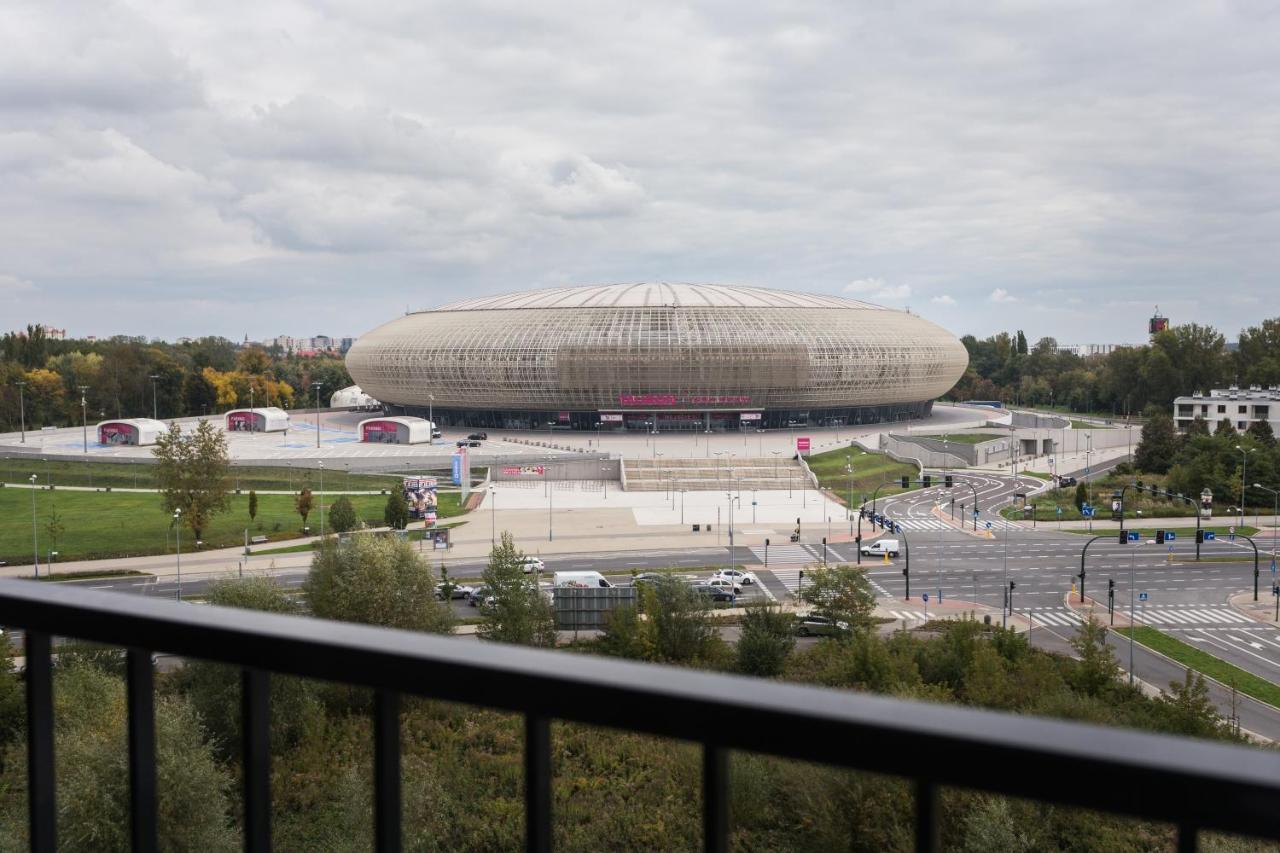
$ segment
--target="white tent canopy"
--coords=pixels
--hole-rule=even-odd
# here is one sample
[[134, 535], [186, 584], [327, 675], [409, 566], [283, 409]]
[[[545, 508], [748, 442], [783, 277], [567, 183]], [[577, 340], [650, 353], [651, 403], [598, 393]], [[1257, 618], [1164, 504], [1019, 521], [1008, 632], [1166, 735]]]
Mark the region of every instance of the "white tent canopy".
[[237, 409], [227, 412], [225, 416], [225, 423], [227, 431], [279, 432], [287, 430], [290, 425], [289, 416], [285, 411], [277, 407], [263, 407], [250, 409]]
[[435, 426], [431, 421], [416, 417], [396, 416], [394, 417], [379, 417], [362, 420], [357, 427], [357, 436], [361, 442], [399, 444], [409, 444], [430, 443]]
[[363, 409], [378, 409], [381, 405], [378, 400], [363, 392], [359, 386], [353, 385], [336, 391], [330, 398], [330, 408]]
[[154, 445], [159, 434], [167, 430], [166, 424], [158, 420], [143, 418], [135, 419], [117, 419], [100, 422], [97, 426], [98, 442], [105, 445], [134, 445], [141, 446]]

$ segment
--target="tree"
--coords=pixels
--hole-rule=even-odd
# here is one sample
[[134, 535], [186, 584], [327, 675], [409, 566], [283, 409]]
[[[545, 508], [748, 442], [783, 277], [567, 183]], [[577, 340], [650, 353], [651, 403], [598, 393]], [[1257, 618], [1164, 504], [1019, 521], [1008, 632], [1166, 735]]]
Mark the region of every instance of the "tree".
[[358, 516], [350, 499], [344, 495], [337, 499], [330, 508], [329, 522], [333, 530], [338, 533], [345, 533], [357, 528], [359, 521]]
[[1258, 444], [1270, 450], [1276, 448], [1276, 438], [1273, 430], [1268, 420], [1264, 419], [1252, 422], [1246, 433], [1253, 438]]
[[434, 576], [410, 543], [385, 535], [361, 535], [344, 544], [331, 541], [324, 544], [315, 556], [303, 587], [314, 614], [321, 618], [435, 633], [452, 633], [455, 619], [449, 604], [436, 600]]
[[795, 623], [794, 616], [774, 606], [752, 605], [747, 608], [741, 627], [741, 633], [737, 646], [737, 664], [739, 671], [747, 674], [766, 677], [774, 677], [781, 674], [795, 645], [794, 633]]
[[1171, 682], [1168, 691], [1160, 696], [1159, 700], [1167, 718], [1162, 730], [1190, 736], [1207, 737], [1219, 734], [1224, 730], [1225, 726], [1211, 698], [1206, 684], [1202, 675], [1186, 668], [1183, 682]]
[[60, 535], [65, 532], [66, 527], [62, 520], [55, 503], [51, 507], [49, 515], [45, 523], [44, 528], [49, 541], [49, 549], [52, 553], [57, 551], [57, 541]]
[[1116, 685], [1120, 670], [1112, 649], [1106, 642], [1107, 628], [1090, 614], [1086, 622], [1081, 624], [1069, 642], [1079, 658], [1078, 664], [1068, 680], [1076, 690], [1090, 696], [1100, 696]]
[[855, 566], [841, 565], [828, 568], [813, 566], [805, 570], [806, 584], [801, 596], [803, 600], [812, 605], [818, 613], [832, 620], [848, 623], [851, 630], [859, 632], [869, 630], [872, 624], [871, 615], [875, 606], [875, 596], [863, 570]]
[[488, 563], [482, 575], [483, 583], [492, 597], [492, 604], [484, 606], [483, 619], [477, 634], [485, 640], [533, 646], [554, 647], [557, 639], [554, 608], [535, 583], [524, 575], [523, 568], [525, 556], [515, 545], [510, 532], [503, 531], [499, 541], [491, 550]]
[[690, 585], [675, 577], [667, 576], [648, 586], [643, 593], [643, 609], [652, 633], [653, 658], [662, 661], [688, 663], [711, 658], [720, 641], [711, 622], [707, 597], [695, 591]]
[[409, 520], [407, 505], [402, 495], [392, 489], [384, 509], [384, 524], [394, 530], [401, 530], [406, 528]]
[[1078, 482], [1075, 489], [1074, 502], [1078, 511], [1083, 511], [1083, 507], [1088, 501], [1088, 490], [1085, 482]]
[[301, 517], [303, 527], [306, 528], [307, 517], [312, 510], [314, 505], [314, 501], [312, 493], [309, 487], [304, 487], [300, 493], [295, 498], [295, 508], [297, 512]]
[[250, 490], [248, 497], [248, 513], [251, 521], [255, 521], [258, 510], [258, 497], [255, 490]]
[[181, 509], [181, 521], [189, 527], [198, 541], [212, 517], [229, 509], [230, 482], [228, 477], [229, 465], [225, 435], [206, 420], [201, 420], [189, 435], [184, 435], [178, 423], [171, 424], [168, 430], [158, 436], [153, 454], [157, 460], [157, 479], [165, 510], [170, 513]]
[[1220, 419], [1213, 433], [1215, 437], [1222, 437], [1229, 441], [1236, 439], [1237, 433], [1229, 418], [1224, 417]]
[[1146, 418], [1141, 431], [1141, 437], [1135, 453], [1134, 461], [1139, 470], [1149, 473], [1165, 474], [1174, 460], [1179, 444], [1172, 419], [1165, 411], [1152, 407], [1147, 410]]

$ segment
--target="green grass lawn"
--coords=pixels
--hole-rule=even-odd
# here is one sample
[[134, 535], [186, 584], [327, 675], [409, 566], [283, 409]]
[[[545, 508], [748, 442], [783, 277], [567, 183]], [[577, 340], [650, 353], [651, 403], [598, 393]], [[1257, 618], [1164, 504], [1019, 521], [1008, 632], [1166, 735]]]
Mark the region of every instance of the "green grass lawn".
[[[1182, 664], [1260, 701], [1280, 708], [1280, 686], [1222, 660], [1195, 646], [1185, 643], [1149, 626], [1135, 626], [1134, 639], [1139, 643], [1165, 655]], [[1130, 629], [1115, 629], [1120, 634], [1127, 637]]]
[[[1197, 509], [1194, 505], [1177, 500], [1155, 498], [1147, 494], [1138, 495], [1131, 489], [1125, 494], [1125, 514], [1127, 523], [1135, 520], [1135, 511], [1142, 511], [1142, 520], [1170, 518], [1194, 519]], [[1083, 519], [1075, 504], [1075, 486], [1060, 489], [1053, 489], [1028, 497], [1028, 503], [1036, 506], [1035, 519], [1041, 522], [1058, 521], [1057, 506], [1062, 508], [1061, 520], [1067, 521]], [[1112, 481], [1106, 480], [1094, 484], [1092, 505], [1097, 509], [1096, 520], [1110, 519], [1110, 503], [1114, 492], [1131, 480], [1127, 479]], [[1024, 515], [1021, 509], [1010, 506], [1001, 510], [1002, 516], [1014, 520], [1032, 520], [1030, 515]], [[1146, 477], [1149, 482], [1154, 478]]]
[[1069, 422], [1072, 429], [1113, 429], [1114, 425], [1107, 425], [1074, 419]]
[[1008, 437], [1004, 435], [989, 433], [961, 433], [955, 434], [917, 435], [912, 437], [931, 439], [939, 441], [945, 440], [949, 443], [973, 445]]
[[895, 483], [879, 489], [879, 497], [894, 494], [904, 491], [898, 483], [903, 475], [915, 479], [918, 474], [917, 469], [911, 464], [897, 462], [883, 454], [863, 451], [855, 446], [813, 455], [806, 458], [807, 464], [819, 479], [820, 484], [842, 498], [847, 498], [850, 487], [849, 475], [844, 467], [851, 462], [853, 470], [852, 486], [854, 505], [859, 505], [863, 498], [869, 500], [874, 490], [883, 483], [890, 482]]
[[[32, 474], [37, 474], [40, 485], [127, 488], [155, 488], [155, 465], [150, 463], [113, 463], [66, 460], [41, 460], [30, 458], [0, 458], [0, 482], [26, 483]], [[290, 466], [232, 466], [230, 473], [233, 488], [296, 491], [305, 479], [309, 479], [313, 491], [318, 487], [319, 469], [296, 465]], [[326, 487], [349, 491], [371, 491], [398, 486], [402, 479], [398, 475], [346, 473], [337, 462], [325, 469]]]
[[[58, 537], [59, 560], [92, 559], [169, 553], [173, 548], [169, 514], [161, 510], [161, 500], [157, 494], [56, 491], [36, 491], [36, 532], [42, 564], [46, 560], [50, 541], [44, 526], [55, 503], [65, 529]], [[249, 521], [247, 494], [231, 497], [231, 510], [216, 517], [203, 535], [204, 549], [242, 545], [246, 527], [252, 536], [266, 536], [273, 540], [283, 540], [301, 536], [301, 519], [295, 510], [293, 495], [260, 495], [256, 521]], [[30, 565], [32, 558], [32, 492], [26, 489], [0, 488], [0, 559], [12, 565]], [[371, 525], [380, 525], [387, 498], [381, 495], [351, 495], [351, 500], [359, 516]], [[460, 515], [458, 494], [439, 495], [439, 513], [441, 517]], [[307, 524], [318, 533], [320, 520], [318, 494]], [[194, 550], [190, 530], [183, 529], [182, 551]], [[326, 511], [338, 494], [325, 494]]]

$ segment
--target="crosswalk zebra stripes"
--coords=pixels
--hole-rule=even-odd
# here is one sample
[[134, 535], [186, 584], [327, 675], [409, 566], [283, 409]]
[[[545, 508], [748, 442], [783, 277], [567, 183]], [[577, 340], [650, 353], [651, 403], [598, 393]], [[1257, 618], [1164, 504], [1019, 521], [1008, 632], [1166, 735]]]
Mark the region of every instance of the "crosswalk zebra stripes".
[[[770, 572], [786, 589], [791, 595], [797, 595], [800, 584], [800, 568], [770, 568]], [[880, 596], [887, 598], [893, 597], [876, 579], [868, 577], [868, 580], [873, 590]]]
[[[1161, 607], [1134, 610], [1135, 622], [1157, 626], [1234, 625], [1253, 624], [1254, 620], [1225, 607], [1214, 608], [1210, 607], [1191, 608]], [[1060, 626], [1075, 626], [1084, 621], [1086, 615], [1063, 608], [1034, 608], [1017, 614], [1051, 625]], [[1108, 615], [1104, 609], [1094, 611], [1095, 618], [1104, 618]], [[1129, 609], [1117, 606], [1117, 612], [1127, 618]]]
[[[792, 563], [810, 564], [816, 561], [821, 563], [822, 557], [822, 550], [820, 546], [816, 547], [802, 544], [782, 544], [768, 547], [767, 556], [770, 564], [777, 563], [783, 564]], [[766, 548], [762, 546], [751, 546], [750, 551], [761, 563], [765, 562]]]
[[[943, 520], [934, 517], [924, 518], [910, 518], [896, 519], [907, 531], [955, 531], [957, 527]], [[992, 530], [1021, 529], [1002, 518], [991, 518]], [[980, 518], [978, 526], [980, 532], [985, 529], [985, 521]], [[965, 522], [965, 531], [972, 530], [972, 520]]]

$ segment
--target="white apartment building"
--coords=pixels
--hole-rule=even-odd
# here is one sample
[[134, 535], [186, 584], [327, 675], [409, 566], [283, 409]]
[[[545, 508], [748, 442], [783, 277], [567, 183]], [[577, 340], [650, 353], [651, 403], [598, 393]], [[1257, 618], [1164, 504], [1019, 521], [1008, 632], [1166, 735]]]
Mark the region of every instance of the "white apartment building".
[[1206, 421], [1212, 431], [1223, 418], [1229, 419], [1237, 431], [1245, 432], [1254, 421], [1268, 420], [1274, 431], [1280, 434], [1280, 386], [1263, 387], [1255, 385], [1243, 390], [1235, 386], [1224, 389], [1213, 389], [1207, 394], [1200, 392], [1176, 398], [1173, 405], [1173, 416], [1178, 432], [1186, 432], [1195, 417], [1201, 417]]

